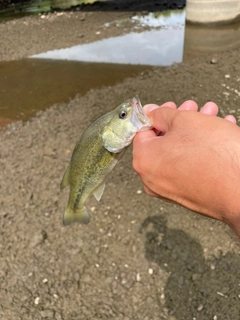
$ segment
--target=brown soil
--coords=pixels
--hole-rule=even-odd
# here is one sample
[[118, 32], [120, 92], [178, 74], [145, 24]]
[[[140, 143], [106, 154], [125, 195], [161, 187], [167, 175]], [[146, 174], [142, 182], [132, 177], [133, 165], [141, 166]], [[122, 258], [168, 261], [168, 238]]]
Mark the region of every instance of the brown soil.
[[[54, 106], [26, 123], [13, 123], [0, 132], [0, 170], [1, 174], [0, 189], [0, 319], [7, 320], [45, 319], [68, 320], [106, 319], [177, 320], [197, 319], [238, 320], [240, 316], [239, 298], [240, 292], [240, 249], [227, 227], [194, 214], [186, 210], [149, 197], [143, 191], [143, 187], [131, 164], [131, 148], [127, 152], [122, 161], [108, 179], [105, 194], [98, 204], [92, 196], [86, 203], [91, 213], [91, 223], [86, 226], [73, 225], [68, 227], [62, 227], [62, 216], [68, 196], [68, 190], [60, 192], [59, 185], [75, 144], [82, 132], [91, 121], [124, 100], [138, 93], [143, 103], [161, 103], [171, 100], [179, 104], [188, 99], [194, 99], [201, 105], [209, 100], [218, 102], [222, 115], [230, 113], [238, 117], [240, 112], [239, 101], [240, 67], [238, 50], [216, 55], [217, 64], [210, 64], [211, 56], [167, 68], [157, 67], [134, 78], [130, 78], [114, 86], [92, 91], [65, 104]], [[0, 49], [0, 60], [9, 60], [21, 58], [50, 49], [65, 47], [127, 32], [132, 28], [126, 22], [126, 27], [117, 27], [115, 21], [131, 17], [131, 12], [101, 12], [73, 13], [69, 12], [61, 15], [54, 14], [12, 21], [0, 25], [1, 42]], [[106, 22], [112, 23], [112, 28], [105, 30], [101, 26]]]

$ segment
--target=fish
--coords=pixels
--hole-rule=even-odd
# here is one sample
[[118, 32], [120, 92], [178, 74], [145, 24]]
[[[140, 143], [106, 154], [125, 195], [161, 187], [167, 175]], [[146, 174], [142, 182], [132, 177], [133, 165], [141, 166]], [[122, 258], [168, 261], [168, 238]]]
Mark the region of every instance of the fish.
[[110, 173], [120, 160], [127, 148], [131, 143], [134, 137], [137, 132], [144, 131], [152, 128], [150, 120], [145, 114], [138, 96], [123, 102], [113, 110], [97, 118], [84, 132], [74, 148], [70, 162], [63, 176], [60, 186], [61, 190], [70, 185], [69, 200], [63, 216], [63, 225], [69, 225], [74, 222], [84, 224], [88, 224], [90, 220], [90, 216], [85, 205], [85, 203], [90, 194], [93, 194], [98, 201], [101, 199], [105, 188], [105, 179]]

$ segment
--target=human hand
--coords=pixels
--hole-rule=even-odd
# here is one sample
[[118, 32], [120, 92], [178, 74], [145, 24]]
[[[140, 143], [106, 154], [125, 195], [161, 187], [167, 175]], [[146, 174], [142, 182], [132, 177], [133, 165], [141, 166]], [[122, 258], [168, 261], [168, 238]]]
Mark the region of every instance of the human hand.
[[230, 116], [225, 117], [228, 121], [215, 116], [218, 111], [217, 105], [209, 101], [198, 113], [196, 103], [192, 101], [187, 101], [176, 110], [175, 104], [170, 102], [159, 107], [155, 105], [148, 105], [144, 107], [153, 124], [154, 129], [136, 134], [133, 143], [133, 167], [142, 179], [146, 192], [150, 195], [179, 204], [191, 210], [225, 222], [231, 226], [240, 236], [240, 220], [239, 201], [235, 191], [240, 189], [240, 146], [239, 142], [240, 136], [240, 128], [235, 125], [236, 121], [234, 117]]
[[[192, 100], [187, 100], [181, 105], [177, 108], [176, 104], [173, 102], [167, 102], [159, 106], [155, 104], [149, 104], [144, 106], [144, 109], [147, 114], [151, 111], [156, 108], [160, 108], [167, 107], [174, 109], [183, 110], [198, 111], [198, 106], [196, 102]], [[219, 109], [217, 105], [213, 102], [210, 101], [205, 104], [199, 111], [201, 113], [208, 115], [217, 116]], [[235, 117], [231, 115], [227, 115], [224, 119], [225, 119], [235, 124], [236, 124], [236, 119]]]

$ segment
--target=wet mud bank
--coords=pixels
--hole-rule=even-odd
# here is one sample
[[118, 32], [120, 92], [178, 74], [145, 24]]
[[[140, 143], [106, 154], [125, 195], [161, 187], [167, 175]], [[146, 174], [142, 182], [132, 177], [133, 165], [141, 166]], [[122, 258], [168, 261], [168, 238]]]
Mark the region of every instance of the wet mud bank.
[[[68, 227], [62, 227], [62, 216], [67, 202], [68, 190], [59, 191], [60, 181], [70, 159], [72, 149], [85, 128], [97, 117], [128, 98], [138, 93], [143, 103], [161, 103], [171, 100], [179, 104], [188, 99], [195, 99], [200, 106], [210, 99], [218, 103], [222, 116], [230, 113], [240, 118], [240, 78], [239, 51], [231, 51], [213, 56], [218, 63], [211, 64], [211, 56], [167, 68], [156, 67], [114, 85], [90, 91], [66, 103], [56, 105], [26, 123], [16, 122], [0, 131], [0, 170], [1, 174], [0, 189], [0, 263], [0, 318], [5, 320], [40, 319], [72, 320], [101, 319], [143, 320], [158, 319], [179, 320], [195, 318], [199, 320], [214, 319], [222, 320], [239, 318], [240, 249], [236, 241], [227, 228], [220, 224], [198, 216], [183, 209], [149, 197], [145, 194], [139, 179], [132, 169], [130, 148], [107, 181], [105, 193], [98, 204], [92, 196], [87, 203], [91, 216], [90, 224], [86, 226], [75, 225]], [[4, 40], [1, 44], [1, 59], [9, 60], [37, 53], [41, 50], [60, 46], [65, 39], [66, 45], [76, 41], [75, 34], [71, 40], [69, 29], [62, 26], [64, 20], [72, 30], [80, 16], [78, 12], [69, 19], [67, 15], [45, 18], [35, 17], [7, 23], [0, 26], [5, 31]], [[90, 12], [86, 16], [93, 23], [92, 29], [85, 34], [86, 42], [97, 37], [96, 33], [100, 24], [114, 18], [106, 13], [97, 13], [98, 19]], [[56, 42], [50, 43], [41, 36], [43, 29], [48, 31]], [[8, 40], [13, 34], [19, 46]], [[57, 39], [60, 29], [63, 34], [59, 43]], [[117, 27], [111, 30], [116, 33]], [[26, 21], [28, 28], [24, 30]]]

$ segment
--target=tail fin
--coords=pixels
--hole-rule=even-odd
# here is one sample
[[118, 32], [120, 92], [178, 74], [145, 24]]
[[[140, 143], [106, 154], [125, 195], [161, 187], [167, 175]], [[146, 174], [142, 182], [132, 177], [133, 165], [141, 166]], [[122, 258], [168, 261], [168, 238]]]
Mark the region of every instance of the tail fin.
[[82, 207], [82, 208], [76, 211], [73, 210], [69, 207], [67, 207], [64, 214], [63, 219], [63, 224], [64, 226], [69, 225], [75, 222], [78, 222], [82, 224], [88, 224], [90, 220], [90, 217], [87, 211], [86, 207]]

